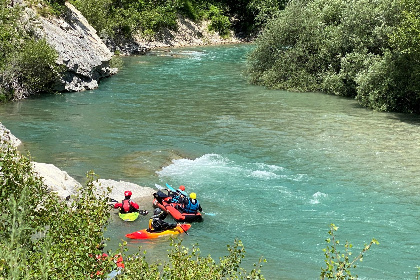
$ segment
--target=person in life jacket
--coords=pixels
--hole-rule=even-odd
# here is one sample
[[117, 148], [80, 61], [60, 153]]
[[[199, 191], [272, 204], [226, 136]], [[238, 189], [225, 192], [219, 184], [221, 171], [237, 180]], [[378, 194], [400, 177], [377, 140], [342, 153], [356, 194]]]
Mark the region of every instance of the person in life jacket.
[[174, 203], [182, 203], [187, 199], [188, 195], [185, 191], [185, 186], [181, 185], [172, 195], [171, 202]]
[[114, 206], [115, 209], [120, 208], [120, 213], [124, 213], [122, 214], [129, 213], [139, 211], [139, 205], [130, 199], [132, 195], [132, 192], [130, 191], [125, 191], [124, 193], [125, 199], [120, 203], [116, 203]]
[[168, 223], [163, 220], [167, 217], [167, 213], [163, 212], [160, 208], [156, 208], [154, 211], [154, 215], [149, 219], [149, 226], [148, 231], [151, 232], [156, 232], [163, 231], [169, 229], [175, 228], [177, 225], [176, 223]]
[[192, 193], [191, 192], [190, 197], [184, 204], [182, 210], [183, 212], [188, 213], [196, 214], [199, 210], [201, 213], [202, 209], [201, 206], [199, 202], [196, 198], [196, 193]]

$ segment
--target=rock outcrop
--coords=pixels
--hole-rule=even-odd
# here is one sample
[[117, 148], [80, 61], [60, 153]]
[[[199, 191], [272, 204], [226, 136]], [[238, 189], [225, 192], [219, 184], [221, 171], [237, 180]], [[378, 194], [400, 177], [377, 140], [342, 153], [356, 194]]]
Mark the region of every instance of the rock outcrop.
[[70, 176], [69, 176], [67, 172], [61, 170], [52, 164], [40, 163], [36, 162], [32, 162], [33, 171], [40, 177], [41, 177], [44, 183], [48, 188], [48, 189], [57, 194], [57, 196], [63, 199], [67, 198], [74, 194], [75, 194], [76, 190], [81, 187], [80, 183]]
[[[31, 162], [33, 170], [43, 181], [50, 191], [54, 192], [59, 197], [62, 199], [69, 199], [72, 195], [76, 194], [79, 188], [83, 187], [80, 183], [70, 176], [64, 171], [52, 164], [35, 162]], [[114, 199], [121, 200], [124, 198], [123, 194], [125, 190], [131, 190], [133, 193], [133, 199], [145, 199], [149, 198], [152, 199], [153, 189], [148, 187], [143, 187], [139, 185], [129, 182], [101, 179], [100, 179], [93, 184], [100, 189], [110, 188], [111, 190], [109, 197]], [[4, 147], [8, 144], [16, 148], [21, 144], [21, 141], [16, 137], [0, 122], [0, 149]]]
[[131, 55], [144, 54], [153, 49], [190, 46], [215, 45], [237, 43], [246, 41], [236, 37], [232, 31], [228, 38], [222, 38], [217, 32], [209, 31], [209, 21], [196, 22], [179, 15], [177, 21], [178, 27], [176, 31], [164, 28], [152, 37], [146, 37], [141, 35], [134, 36], [133, 40], [124, 40], [120, 39], [118, 43], [111, 40], [106, 40], [106, 44], [113, 52], [117, 51], [123, 55]]
[[109, 197], [118, 201], [124, 200], [124, 191], [129, 190], [133, 192], [132, 199], [135, 200], [142, 198], [150, 198], [151, 201], [153, 197], [155, 190], [149, 187], [144, 187], [130, 182], [122, 181], [117, 181], [109, 179], [100, 179], [93, 184], [100, 189], [108, 188], [107, 187], [111, 188], [111, 193], [110, 191]]
[[21, 144], [21, 141], [16, 137], [0, 122], [0, 148], [2, 148], [4, 144], [4, 143], [8, 143], [12, 146], [16, 148], [17, 147]]
[[59, 85], [57, 85], [56, 90], [61, 91], [78, 91], [97, 88], [99, 79], [104, 78], [116, 73], [118, 69], [110, 67], [109, 62], [112, 58], [113, 54], [107, 47], [97, 34], [95, 29], [91, 26], [83, 15], [71, 4], [66, 1], [67, 10], [66, 14], [63, 18], [49, 17], [40, 17], [40, 21], [42, 25], [42, 32], [48, 43], [57, 51], [59, 56], [57, 62], [65, 66], [66, 70]]

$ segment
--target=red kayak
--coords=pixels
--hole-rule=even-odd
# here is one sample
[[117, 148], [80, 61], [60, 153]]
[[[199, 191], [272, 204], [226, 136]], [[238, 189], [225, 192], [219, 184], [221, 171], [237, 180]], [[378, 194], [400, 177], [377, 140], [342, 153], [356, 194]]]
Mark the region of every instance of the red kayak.
[[146, 229], [145, 229], [131, 233], [124, 235], [128, 238], [135, 239], [150, 239], [157, 238], [162, 236], [179, 234], [182, 233], [186, 233], [191, 226], [190, 224], [177, 224], [176, 228], [164, 230], [165, 231], [154, 232], [150, 232]]
[[153, 201], [153, 206], [158, 207], [163, 211], [169, 214], [178, 222], [201, 222], [203, 218], [201, 213], [197, 211], [197, 213], [185, 213], [181, 210], [179, 208], [181, 205], [177, 203], [171, 203], [167, 202], [170, 201], [170, 197], [162, 198], [157, 195], [155, 195], [155, 197]]

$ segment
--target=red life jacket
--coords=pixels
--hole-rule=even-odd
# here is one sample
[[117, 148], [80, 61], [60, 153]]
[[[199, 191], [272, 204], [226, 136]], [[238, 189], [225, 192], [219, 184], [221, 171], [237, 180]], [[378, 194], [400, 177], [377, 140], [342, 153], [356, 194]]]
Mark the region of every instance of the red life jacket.
[[128, 213], [135, 212], [138, 210], [132, 206], [131, 201], [130, 199], [124, 199], [122, 202], [122, 206], [120, 210], [121, 213]]

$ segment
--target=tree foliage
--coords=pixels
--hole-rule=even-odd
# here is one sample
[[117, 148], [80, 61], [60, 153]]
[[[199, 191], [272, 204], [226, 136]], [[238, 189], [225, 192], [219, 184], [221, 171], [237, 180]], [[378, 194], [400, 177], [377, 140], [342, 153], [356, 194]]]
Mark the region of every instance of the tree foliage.
[[280, 12], [277, 17], [269, 22], [265, 30], [257, 40], [256, 48], [248, 58], [248, 72], [251, 82], [269, 87], [294, 91], [318, 91], [355, 98], [364, 106], [383, 111], [420, 112], [419, 49], [414, 37], [416, 30], [413, 18], [418, 19], [419, 0], [369, 0], [353, 1], [335, 0], [331, 1], [321, 0], [294, 0], [287, 5], [284, 11]]
[[7, 100], [51, 90], [52, 86], [59, 78], [61, 67], [56, 64], [57, 54], [55, 50], [47, 44], [45, 40], [36, 38], [34, 30], [30, 26], [26, 26], [21, 22], [22, 16], [22, 7], [18, 5], [10, 6], [8, 0], [0, 0], [0, 100]]

